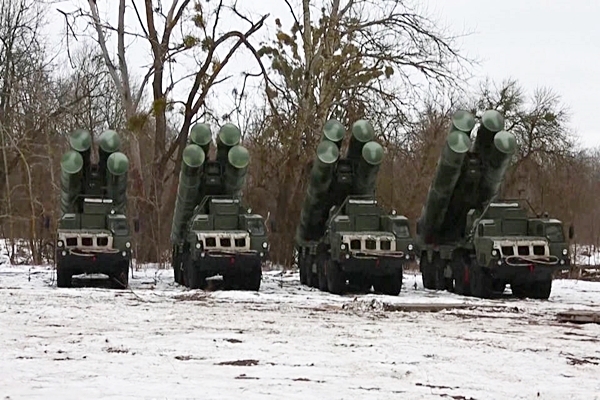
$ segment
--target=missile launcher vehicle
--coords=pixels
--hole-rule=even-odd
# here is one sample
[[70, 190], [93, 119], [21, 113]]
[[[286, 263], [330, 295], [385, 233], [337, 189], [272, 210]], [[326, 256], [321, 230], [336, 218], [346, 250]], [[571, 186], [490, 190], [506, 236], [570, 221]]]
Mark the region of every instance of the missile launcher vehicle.
[[200, 123], [193, 126], [190, 132], [190, 142], [184, 150], [171, 232], [172, 252], [172, 264], [175, 282], [193, 289], [207, 289], [208, 279], [217, 275], [222, 277], [223, 288], [259, 291], [263, 264], [268, 258], [269, 246], [264, 218], [244, 206], [241, 193], [250, 159], [248, 151], [240, 144], [241, 133], [237, 126], [229, 123], [221, 126], [216, 139], [216, 156], [214, 161], [208, 158], [212, 136], [211, 128], [206, 124]]
[[56, 259], [57, 287], [70, 287], [73, 275], [98, 273], [108, 275], [120, 289], [128, 286], [128, 274], [131, 261], [131, 238], [126, 215], [128, 158], [120, 150], [120, 137], [114, 130], [106, 130], [99, 136], [99, 161], [96, 165], [90, 162], [92, 139], [90, 131], [78, 129], [71, 133], [69, 140], [71, 149], [64, 154], [61, 160], [60, 218], [57, 231]]
[[346, 131], [343, 125], [335, 120], [329, 120], [324, 127], [322, 139], [317, 148], [311, 171], [309, 184], [297, 229], [295, 243], [301, 283], [313, 287], [336, 294], [340, 294], [352, 288], [359, 291], [369, 291], [373, 285], [376, 292], [397, 296], [401, 290], [404, 264], [415, 257], [408, 219], [393, 212], [387, 213], [379, 206], [375, 196], [377, 174], [384, 155], [383, 147], [374, 140], [375, 132], [370, 122], [363, 120], [355, 121], [345, 158], [340, 157], [340, 150]]
[[[569, 268], [569, 257], [562, 223], [558, 220], [531, 216], [521, 202], [509, 202], [496, 200], [502, 183], [517, 145], [514, 135], [504, 130], [504, 117], [496, 110], [487, 110], [482, 114], [473, 145], [469, 134], [475, 129], [476, 120], [473, 114], [460, 110], [453, 115], [450, 125], [450, 131], [438, 162], [436, 171], [417, 225], [416, 242], [424, 288], [453, 291], [458, 294], [489, 298], [502, 293], [509, 283], [515, 296], [548, 299], [551, 289], [553, 271]], [[572, 229], [568, 232], [572, 238]]]

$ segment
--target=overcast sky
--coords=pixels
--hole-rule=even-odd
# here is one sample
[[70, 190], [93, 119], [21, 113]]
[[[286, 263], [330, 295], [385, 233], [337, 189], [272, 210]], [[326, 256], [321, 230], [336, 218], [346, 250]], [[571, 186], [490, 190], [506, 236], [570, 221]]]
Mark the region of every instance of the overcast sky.
[[425, 0], [429, 5], [430, 12], [455, 32], [474, 32], [469, 36], [461, 40], [461, 47], [469, 55], [482, 59], [476, 75], [483, 77], [487, 75], [498, 81], [510, 77], [517, 79], [528, 91], [540, 86], [552, 87], [561, 96], [571, 112], [571, 126], [580, 137], [584, 146], [600, 146], [600, 130], [598, 126], [600, 107], [600, 0], [503, 0], [498, 2], [475, 0]]
[[[476, 58], [481, 62], [474, 72], [477, 80], [488, 76], [498, 83], [507, 78], [516, 78], [529, 93], [539, 86], [551, 87], [560, 95], [571, 111], [571, 126], [585, 147], [600, 146], [600, 130], [593, 123], [600, 120], [597, 116], [600, 100], [600, 0], [505, 0], [496, 2], [477, 0], [420, 0], [433, 19], [438, 21], [452, 33], [471, 33], [458, 42], [465, 55]], [[275, 18], [280, 18], [285, 26], [289, 28], [292, 20], [284, 0], [238, 0], [238, 6], [256, 16], [270, 12], [267, 28], [261, 36], [269, 35], [273, 39]], [[118, 1], [114, 0], [98, 2], [103, 16], [107, 13], [116, 18]], [[143, 58], [148, 53], [134, 45], [128, 50], [128, 59], [134, 65], [138, 54]], [[65, 0], [56, 4], [57, 8], [70, 9], [76, 4], [86, 7], [84, 0]], [[59, 32], [64, 30], [60, 15], [57, 12], [51, 26]], [[247, 64], [236, 59], [232, 68], [243, 70]], [[130, 13], [127, 23], [136, 23], [135, 17]], [[300, 0], [291, 0], [291, 4], [300, 4]], [[239, 25], [236, 29], [245, 30], [246, 26]], [[168, 7], [171, 1], [166, 1], [164, 6]]]

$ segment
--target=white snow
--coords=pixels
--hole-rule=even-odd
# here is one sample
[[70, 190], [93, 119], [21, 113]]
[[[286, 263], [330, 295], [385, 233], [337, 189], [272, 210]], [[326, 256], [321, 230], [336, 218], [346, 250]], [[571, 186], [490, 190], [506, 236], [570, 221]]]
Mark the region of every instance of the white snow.
[[[594, 324], [577, 325], [557, 323], [555, 313], [572, 308], [598, 310], [600, 303], [600, 283], [557, 279], [549, 301], [505, 299], [489, 301], [424, 290], [419, 275], [407, 274], [401, 296], [359, 295], [336, 296], [298, 285], [298, 275], [266, 271], [260, 292], [189, 290], [173, 283], [172, 271], [149, 267], [134, 272], [130, 290], [122, 291], [91, 286], [81, 282], [75, 288], [57, 289], [52, 267], [0, 266], [0, 395], [5, 399], [358, 399], [600, 399], [600, 325]], [[435, 303], [472, 304], [474, 308], [426, 312], [385, 311], [387, 303]]]

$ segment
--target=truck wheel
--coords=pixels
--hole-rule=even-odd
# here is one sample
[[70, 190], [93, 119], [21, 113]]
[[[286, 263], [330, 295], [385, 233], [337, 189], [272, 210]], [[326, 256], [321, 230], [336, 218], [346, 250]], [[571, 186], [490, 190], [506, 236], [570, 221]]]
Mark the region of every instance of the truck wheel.
[[478, 265], [472, 265], [469, 269], [470, 274], [469, 278], [470, 288], [472, 296], [479, 298], [491, 298], [493, 293], [493, 280], [489, 273], [488, 269], [485, 269]]
[[430, 264], [427, 259], [427, 255], [423, 252], [420, 259], [420, 268], [422, 275], [422, 279], [424, 288], [429, 289], [434, 289], [435, 282], [434, 281], [434, 276], [432, 272], [432, 268]]
[[191, 289], [200, 289], [202, 284], [200, 275], [198, 269], [196, 268], [192, 265], [188, 264], [187, 267], [187, 286]]
[[317, 286], [320, 291], [328, 291], [328, 284], [327, 280], [325, 263], [321, 260], [317, 260]]
[[113, 280], [115, 283], [115, 288], [120, 289], [125, 289], [128, 287], [129, 269], [129, 262], [121, 264], [118, 268], [114, 277], [113, 276]]
[[245, 289], [252, 291], [259, 291], [261, 283], [262, 277], [262, 268], [260, 262], [257, 266], [253, 267], [251, 271], [247, 274], [246, 278], [246, 282], [244, 284]]
[[303, 286], [307, 284], [307, 271], [306, 264], [305, 260], [303, 256], [299, 256], [298, 259], [299, 272], [300, 282]]
[[174, 278], [174, 282], [180, 284], [181, 284], [180, 279], [181, 281], [181, 272], [179, 269], [179, 265], [173, 265]]
[[535, 299], [547, 300], [551, 294], [552, 282], [552, 278], [536, 281], [530, 283], [528, 293], [529, 291], [528, 297]]
[[402, 272], [395, 272], [389, 275], [377, 278], [374, 285], [375, 291], [386, 295], [397, 296], [401, 292], [402, 282]]
[[345, 275], [338, 263], [331, 260], [325, 263], [325, 271], [327, 286], [328, 291], [333, 294], [341, 294], [344, 292], [346, 284]]
[[459, 295], [463, 295], [467, 296], [470, 295], [469, 271], [468, 266], [461, 261], [458, 261], [453, 265], [454, 287], [454, 292]]
[[68, 271], [60, 269], [56, 269], [57, 275], [57, 287], [71, 287], [72, 274]]

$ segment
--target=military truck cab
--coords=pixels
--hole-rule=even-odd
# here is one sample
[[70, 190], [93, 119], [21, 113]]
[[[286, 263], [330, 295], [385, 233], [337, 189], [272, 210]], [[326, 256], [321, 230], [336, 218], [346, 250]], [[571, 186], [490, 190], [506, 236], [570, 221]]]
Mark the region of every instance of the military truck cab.
[[376, 292], [397, 296], [401, 289], [404, 265], [406, 261], [414, 258], [413, 244], [407, 218], [393, 213], [386, 215], [372, 196], [348, 196], [340, 207], [331, 207], [326, 233], [320, 246], [316, 249], [317, 255], [316, 262], [309, 266], [311, 274], [317, 274], [319, 282], [318, 286], [333, 293], [343, 293], [347, 281], [361, 291], [368, 291], [373, 285]]
[[114, 211], [112, 199], [88, 196], [82, 199], [82, 208], [80, 213], [66, 213], [60, 218], [57, 232], [56, 253], [57, 287], [70, 287], [72, 275], [98, 273], [105, 274], [117, 282], [117, 285], [124, 288], [128, 283], [128, 274], [131, 258], [131, 237], [127, 220], [125, 215]]
[[183, 282], [190, 288], [205, 288], [207, 284], [206, 279], [216, 275], [221, 275], [226, 286], [233, 288], [252, 290], [259, 290], [262, 274], [262, 265], [268, 259], [269, 245], [263, 218], [257, 214], [252, 214], [250, 209], [245, 209], [241, 204], [239, 199], [226, 196], [206, 196], [202, 202], [195, 208], [190, 224], [186, 241], [180, 251], [183, 255], [176, 276], [177, 282]]
[[468, 218], [474, 222], [473, 237], [476, 265], [486, 269], [480, 283], [482, 293], [487, 295], [493, 291], [503, 291], [506, 284], [510, 284], [514, 295], [519, 297], [548, 298], [551, 290], [552, 275], [555, 271], [569, 269], [570, 263], [568, 248], [561, 221], [544, 217], [529, 217], [526, 209], [517, 202], [496, 202], [489, 205], [481, 218], [476, 218], [472, 209]]

